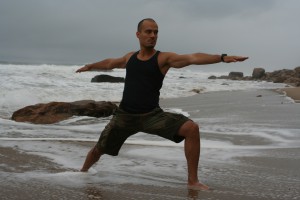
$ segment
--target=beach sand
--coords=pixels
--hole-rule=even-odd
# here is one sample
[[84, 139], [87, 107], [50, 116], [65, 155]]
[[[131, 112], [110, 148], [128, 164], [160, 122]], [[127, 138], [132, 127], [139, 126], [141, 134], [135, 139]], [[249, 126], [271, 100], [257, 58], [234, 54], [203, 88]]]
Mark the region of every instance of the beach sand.
[[[295, 200], [300, 199], [300, 164], [299, 145], [287, 147], [249, 148], [211, 148], [205, 147], [201, 149], [201, 157], [199, 171], [201, 181], [210, 186], [213, 190], [209, 191], [193, 191], [186, 188], [186, 166], [182, 147], [163, 147], [126, 144], [122, 147], [121, 154], [117, 157], [104, 156], [93, 168], [97, 170], [87, 173], [78, 172], [89, 149], [93, 146], [95, 142], [55, 141], [0, 141], [0, 181], [1, 199], [27, 199], [80, 199], [87, 200], [91, 199], [114, 200], [138, 199], [177, 200], [185, 199], [218, 200]], [[163, 100], [162, 105], [168, 105], [172, 107], [176, 105], [193, 110], [197, 109], [203, 109], [202, 115], [208, 115], [214, 108], [221, 118], [223, 112], [229, 112], [221, 99], [231, 104], [232, 99], [240, 98], [242, 103], [247, 103], [246, 112], [254, 113], [250, 103], [255, 101], [260, 102], [274, 99], [275, 92], [251, 91], [253, 92], [227, 92], [220, 95], [214, 93], [170, 100]], [[46, 156], [36, 154], [36, 152], [50, 152], [48, 145], [52, 148], [63, 146], [66, 150], [62, 154], [67, 162], [73, 158], [68, 156], [70, 152], [74, 154], [81, 164], [69, 168], [62, 165]], [[250, 145], [268, 145], [268, 143], [259, 139], [246, 136], [242, 138], [237, 137], [229, 138], [233, 144]], [[157, 156], [151, 157], [138, 152], [159, 152], [160, 147], [165, 152], [170, 152], [168, 159], [158, 159]], [[279, 107], [279, 111], [274, 109], [272, 104], [270, 109], [263, 113], [276, 117], [278, 112], [282, 114], [283, 120], [288, 113], [282, 111], [289, 109], [284, 105]], [[295, 120], [286, 125], [299, 130], [299, 123]], [[34, 152], [22, 147], [31, 145], [35, 143]], [[171, 160], [172, 156], [182, 157], [179, 164], [177, 159]], [[281, 105], [281, 97], [277, 97], [276, 106]], [[204, 137], [215, 137], [214, 135], [202, 132]], [[295, 106], [287, 103], [291, 110], [295, 110]], [[262, 94], [262, 98], [257, 98], [258, 94]], [[260, 110], [267, 109], [264, 105]], [[299, 112], [295, 111], [296, 118]], [[197, 119], [197, 115], [191, 117]]]
[[[88, 183], [84, 185], [62, 184], [56, 182], [51, 179], [43, 179], [33, 176], [29, 178], [25, 178], [22, 174], [34, 173], [38, 174], [42, 172], [52, 174], [58, 174], [62, 172], [70, 172], [70, 176], [74, 173], [81, 174], [77, 177], [83, 180], [85, 176], [91, 176], [80, 172], [74, 172], [60, 167], [46, 158], [25, 153], [12, 148], [1, 148], [1, 162], [6, 164], [0, 166], [1, 172], [1, 199], [64, 199], [103, 199], [108, 200], [131, 199], [159, 199], [163, 200], [180, 199], [206, 199], [237, 200], [264, 199], [268, 200], [277, 199], [300, 199], [299, 167], [300, 168], [299, 148], [283, 149], [272, 149], [264, 150], [262, 155], [258, 156], [242, 156], [235, 158], [241, 163], [239, 164], [220, 162], [214, 162], [204, 159], [200, 172], [206, 183], [213, 187], [213, 191], [195, 191], [186, 189], [184, 181], [176, 185], [168, 182], [164, 182], [165, 185], [145, 184], [143, 178], [138, 178], [138, 182], [132, 181], [129, 176], [126, 183], [118, 183], [102, 182]], [[139, 148], [134, 145], [124, 145], [123, 150], [125, 155], [128, 150]], [[171, 179], [172, 181], [173, 177], [164, 177], [165, 180]], [[85, 146], [91, 145], [86, 142]]]
[[300, 103], [300, 87], [286, 87], [288, 88], [283, 88], [278, 90], [294, 100], [296, 103]]

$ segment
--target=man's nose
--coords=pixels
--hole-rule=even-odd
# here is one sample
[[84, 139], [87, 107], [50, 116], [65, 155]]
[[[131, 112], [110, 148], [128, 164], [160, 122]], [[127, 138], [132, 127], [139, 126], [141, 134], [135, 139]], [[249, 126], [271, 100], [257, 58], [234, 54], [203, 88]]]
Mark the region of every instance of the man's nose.
[[150, 37], [155, 37], [155, 33], [153, 32], [151, 32]]

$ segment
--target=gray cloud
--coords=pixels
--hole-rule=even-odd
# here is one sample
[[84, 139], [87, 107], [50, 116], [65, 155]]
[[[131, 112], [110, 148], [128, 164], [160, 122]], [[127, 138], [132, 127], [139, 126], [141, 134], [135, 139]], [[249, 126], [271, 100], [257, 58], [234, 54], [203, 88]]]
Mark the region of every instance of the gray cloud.
[[63, 63], [83, 63], [96, 61], [108, 57], [120, 56], [129, 51], [138, 49], [138, 43], [135, 37], [136, 26], [139, 20], [146, 17], [152, 17], [158, 22], [160, 30], [157, 48], [163, 51], [172, 51], [180, 53], [191, 53], [197, 51], [212, 53], [227, 53], [247, 55], [252, 58], [244, 65], [251, 67], [262, 66], [272, 68], [290, 68], [300, 65], [300, 42], [299, 38], [300, 30], [297, 21], [300, 17], [298, 10], [300, 2], [296, 0], [285, 1], [275, 0], [226, 0], [191, 0], [187, 1], [179, 0], [129, 0], [125, 1], [109, 0], [66, 0], [62, 1], [54, 0], [50, 1], [30, 0], [23, 1], [11, 0], [0, 0], [0, 60], [5, 61]]

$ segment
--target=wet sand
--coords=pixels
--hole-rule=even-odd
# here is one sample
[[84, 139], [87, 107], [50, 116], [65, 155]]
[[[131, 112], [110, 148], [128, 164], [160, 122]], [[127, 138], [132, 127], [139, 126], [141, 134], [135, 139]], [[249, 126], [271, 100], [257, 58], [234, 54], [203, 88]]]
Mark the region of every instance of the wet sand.
[[[73, 185], [72, 182], [61, 184], [51, 179], [42, 179], [35, 175], [27, 176], [21, 174], [37, 174], [41, 173], [54, 174], [58, 174], [62, 172], [69, 172], [73, 169], [67, 169], [60, 166], [48, 159], [44, 157], [34, 155], [20, 151], [14, 148], [1, 148], [1, 199], [105, 199], [109, 200], [130, 199], [218, 199], [223, 200], [246, 199], [264, 199], [268, 200], [277, 199], [299, 199], [300, 195], [300, 177], [299, 173], [300, 163], [299, 148], [268, 149], [262, 150], [254, 150], [260, 152], [259, 155], [253, 155], [253, 152], [241, 150], [240, 155], [234, 158], [235, 162], [216, 161], [208, 158], [215, 154], [208, 149], [202, 149], [202, 154], [206, 154], [201, 160], [202, 164], [199, 171], [203, 181], [212, 187], [213, 191], [195, 191], [187, 189], [184, 180], [177, 180], [177, 183], [167, 182], [168, 179], [172, 180], [175, 177], [163, 177], [166, 182], [160, 180], [156, 180], [157, 184], [148, 184], [143, 177], [127, 178], [126, 182], [89, 182], [83, 185]], [[127, 152], [133, 149], [142, 148], [135, 145], [125, 145], [119, 159], [128, 159]], [[117, 172], [112, 171], [104, 176], [111, 176], [117, 178], [125, 178]], [[80, 143], [85, 147], [92, 145], [90, 142]], [[80, 179], [90, 175], [81, 173]], [[97, 167], [101, 174], [101, 163]], [[135, 157], [134, 159], [137, 163], [140, 157]], [[114, 165], [119, 165], [116, 160]], [[137, 174], [142, 173], [137, 170]]]
[[293, 99], [296, 103], [300, 103], [300, 87], [286, 87], [288, 88], [283, 88], [278, 90], [283, 93], [287, 96]]

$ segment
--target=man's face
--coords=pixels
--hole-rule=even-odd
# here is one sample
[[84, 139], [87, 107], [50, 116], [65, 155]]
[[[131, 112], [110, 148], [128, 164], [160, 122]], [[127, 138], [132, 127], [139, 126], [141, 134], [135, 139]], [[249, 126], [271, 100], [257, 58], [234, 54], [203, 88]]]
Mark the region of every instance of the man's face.
[[158, 36], [158, 27], [156, 23], [152, 21], [145, 20], [142, 24], [141, 28], [136, 34], [139, 39], [140, 43], [141, 46], [147, 48], [153, 48], [155, 47]]

